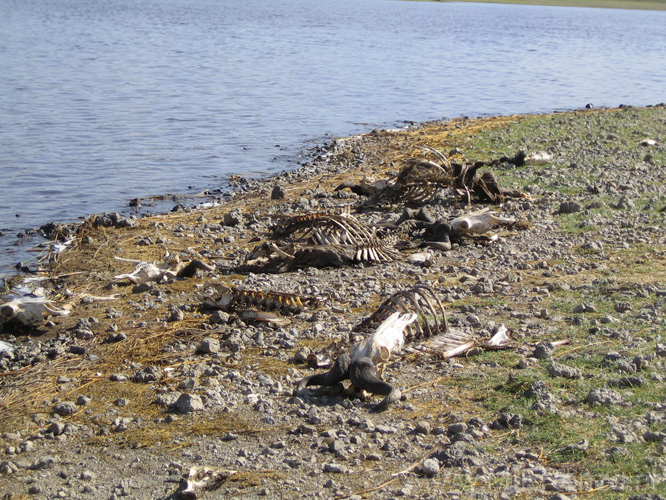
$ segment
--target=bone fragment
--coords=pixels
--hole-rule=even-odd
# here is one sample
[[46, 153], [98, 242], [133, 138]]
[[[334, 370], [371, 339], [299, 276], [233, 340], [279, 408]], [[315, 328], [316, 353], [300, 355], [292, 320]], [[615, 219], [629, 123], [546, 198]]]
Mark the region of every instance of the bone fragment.
[[370, 358], [375, 364], [387, 360], [391, 353], [399, 352], [404, 345], [404, 329], [418, 319], [417, 315], [412, 313], [402, 313], [396, 312], [383, 321], [372, 335], [361, 342], [353, 346], [351, 350], [351, 356], [352, 360], [364, 357]]
[[0, 322], [4, 322], [13, 319], [15, 319], [26, 325], [37, 323], [47, 316], [65, 316], [70, 314], [70, 311], [65, 309], [56, 309], [51, 301], [42, 297], [33, 297], [23, 296], [0, 305]]
[[204, 491], [215, 489], [219, 487], [230, 477], [238, 472], [235, 470], [206, 466], [193, 466], [190, 470], [188, 476], [185, 480], [185, 488], [180, 493], [181, 497], [188, 500], [195, 500], [199, 498]]
[[497, 224], [505, 222], [513, 222], [513, 219], [500, 217], [486, 208], [486, 209], [468, 213], [462, 216], [455, 218], [450, 224], [453, 230], [454, 231], [463, 234], [482, 234], [488, 232]]

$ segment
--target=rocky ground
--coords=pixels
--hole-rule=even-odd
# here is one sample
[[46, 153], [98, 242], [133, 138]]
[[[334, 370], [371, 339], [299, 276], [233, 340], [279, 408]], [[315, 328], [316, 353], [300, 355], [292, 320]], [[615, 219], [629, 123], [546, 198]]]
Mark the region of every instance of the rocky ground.
[[[666, 108], [660, 106], [430, 123], [405, 131], [375, 131], [359, 137], [339, 139], [312, 151], [312, 158], [298, 170], [255, 181], [240, 180], [235, 194], [199, 207], [134, 220], [108, 215], [92, 218], [76, 229], [75, 243], [58, 255], [47, 280], [29, 285], [33, 291], [53, 298], [55, 307], [72, 312], [28, 326], [6, 321], [0, 337], [10, 348], [0, 353], [1, 422], [0, 490], [6, 498], [179, 499], [183, 478], [194, 465], [226, 468], [237, 472], [202, 497], [359, 498], [661, 498], [666, 495], [666, 424], [665, 377], [666, 229], [663, 210], [666, 205]], [[521, 150], [550, 152], [554, 160], [543, 165], [494, 166], [501, 185], [524, 190], [530, 198], [510, 199], [494, 210], [521, 223], [499, 231], [500, 239], [488, 245], [462, 240], [447, 251], [434, 249], [427, 265], [408, 262], [407, 255], [424, 249], [403, 250], [401, 259], [389, 263], [299, 270], [281, 274], [239, 272], [255, 245], [272, 239], [270, 228], [283, 215], [341, 211], [346, 207], [365, 223], [396, 222], [405, 207], [397, 205], [354, 212], [363, 197], [334, 187], [346, 179], [385, 178], [414, 156], [435, 159], [425, 148], [434, 148], [461, 160], [489, 160]], [[314, 372], [303, 361], [309, 352], [323, 352], [333, 341], [346, 349], [352, 328], [392, 294], [418, 284], [431, 284], [446, 305], [449, 324], [484, 339], [504, 323], [513, 339], [508, 350], [475, 352], [443, 361], [437, 352], [409, 353], [390, 362], [384, 376], [402, 390], [404, 398], [382, 413], [372, 411], [379, 398], [360, 399], [332, 390], [308, 388], [294, 396], [295, 382]], [[202, 306], [217, 285], [318, 297], [322, 305], [287, 317], [290, 324], [252, 323], [232, 311], [213, 311]], [[167, 251], [185, 261], [196, 259], [209, 265], [192, 276], [136, 286], [112, 277], [131, 272], [134, 265], [114, 258], [162, 262]], [[449, 221], [469, 208], [448, 190], [425, 207], [437, 220]], [[70, 235], [74, 229], [54, 226], [52, 231]], [[20, 287], [18, 277], [7, 286]]]

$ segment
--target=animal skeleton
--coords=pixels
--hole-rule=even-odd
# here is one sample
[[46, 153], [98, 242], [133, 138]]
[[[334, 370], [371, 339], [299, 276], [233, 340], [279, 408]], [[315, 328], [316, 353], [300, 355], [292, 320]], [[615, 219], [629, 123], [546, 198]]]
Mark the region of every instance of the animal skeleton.
[[26, 325], [37, 323], [47, 316], [65, 316], [70, 314], [69, 310], [55, 308], [51, 300], [41, 297], [22, 296], [13, 300], [0, 305], [0, 323], [15, 319]]
[[352, 346], [349, 354], [343, 353], [338, 356], [332, 368], [327, 372], [306, 377], [299, 382], [296, 392], [300, 391], [310, 385], [332, 386], [346, 379], [350, 379], [354, 388], [386, 396], [375, 408], [379, 410], [384, 409], [401, 397], [400, 391], [382, 379], [384, 367], [392, 355], [401, 351], [406, 343], [420, 338], [424, 339], [447, 330], [444, 308], [433, 289], [426, 285], [418, 285], [412, 289], [395, 294], [381, 304], [376, 312], [357, 326], [355, 331], [367, 331], [374, 328], [373, 333]]
[[494, 166], [506, 162], [520, 166], [524, 164], [527, 157], [526, 153], [521, 151], [513, 158], [504, 157], [489, 162], [479, 161], [472, 163], [462, 163], [450, 162], [445, 155], [435, 149], [427, 148], [428, 152], [436, 156], [442, 164], [422, 158], [410, 158], [398, 175], [388, 180], [380, 190], [377, 183], [370, 186], [363, 184], [357, 185], [347, 181], [336, 188], [336, 190], [349, 188], [355, 193], [370, 196], [361, 206], [372, 206], [385, 203], [390, 204], [400, 203], [415, 204], [424, 204], [432, 201], [440, 190], [453, 188], [458, 195], [465, 198], [470, 202], [471, 194], [475, 194], [480, 200], [497, 204], [503, 202], [506, 197], [528, 198], [526, 194], [519, 190], [509, 189], [500, 186], [496, 176], [491, 170], [481, 175], [476, 174], [483, 166]]
[[394, 243], [393, 239], [380, 237], [376, 228], [368, 226], [349, 215], [312, 214], [303, 216], [296, 216], [288, 218], [283, 226], [276, 228], [276, 234], [297, 236], [309, 240], [308, 243], [315, 245], [340, 245], [354, 247], [354, 260], [361, 262], [371, 262], [375, 263], [390, 262], [396, 259], [399, 254], [389, 246]]
[[166, 283], [172, 281], [177, 277], [189, 277], [194, 275], [197, 269], [201, 269], [209, 271], [215, 271], [214, 267], [196, 259], [186, 264], [179, 259], [177, 255], [171, 256], [167, 255], [164, 262], [160, 264], [130, 259], [115, 257], [119, 261], [135, 263], [135, 268], [132, 273], [122, 274], [114, 276], [114, 281], [121, 281], [126, 279], [136, 285], [148, 282]]
[[509, 218], [499, 217], [487, 207], [480, 210], [468, 213], [456, 218], [450, 222], [452, 230], [460, 235], [464, 235], [481, 234], [489, 232], [496, 225], [504, 223], [511, 223], [515, 221]]
[[197, 500], [203, 492], [218, 488], [229, 478], [238, 472], [235, 470], [215, 467], [203, 466], [192, 466], [189, 471], [188, 477], [183, 480], [185, 488], [180, 491], [180, 496], [187, 500]]
[[[353, 346], [349, 354], [343, 353], [336, 360], [334, 365], [329, 372], [308, 376], [301, 380], [297, 387], [296, 392], [300, 391], [309, 385], [317, 385], [332, 386], [346, 379], [350, 379], [354, 388], [386, 396], [375, 408], [379, 410], [387, 408], [390, 404], [400, 399], [401, 391], [381, 379], [382, 371], [381, 367], [388, 361], [392, 352], [402, 348], [404, 341], [403, 331], [406, 326], [414, 322], [418, 317], [412, 313], [405, 314], [396, 312], [383, 321], [373, 335]], [[378, 374], [378, 364], [380, 364], [379, 377]]]
[[[274, 227], [274, 233], [279, 236], [291, 236], [306, 241], [305, 246], [294, 243], [279, 246], [274, 242], [266, 242], [256, 247], [250, 255], [248, 261], [261, 258], [268, 259], [264, 266], [258, 268], [265, 272], [284, 272], [306, 267], [336, 267], [356, 263], [380, 263], [395, 261], [401, 255], [393, 247], [396, 237], [382, 237], [378, 229], [367, 225], [348, 215], [334, 215], [318, 213], [314, 214], [286, 217], [281, 218], [283, 223]], [[246, 267], [251, 270], [257, 269], [258, 263], [248, 263]], [[278, 260], [270, 259], [275, 254]]]
[[[392, 355], [402, 351], [434, 351], [443, 359], [458, 355], [478, 346], [486, 346], [497, 349], [507, 342], [506, 329], [502, 324], [495, 336], [486, 344], [479, 342], [469, 334], [456, 330], [448, 329], [444, 308], [432, 288], [426, 285], [419, 285], [409, 290], [398, 292], [382, 303], [376, 312], [357, 326], [354, 330], [365, 331], [376, 326], [373, 333], [352, 346], [349, 353], [340, 354], [328, 372], [307, 376], [298, 383], [296, 393], [311, 385], [330, 386], [335, 385], [349, 378], [354, 388], [386, 396], [374, 409], [383, 410], [402, 396], [400, 391], [382, 379], [384, 367]], [[416, 340], [426, 340], [425, 345], [418, 349], [405, 345]]]
[[250, 309], [258, 309], [264, 311], [271, 311], [276, 310], [288, 313], [297, 314], [308, 308], [314, 308], [319, 307], [321, 301], [314, 297], [302, 296], [297, 294], [271, 291], [265, 292], [246, 290], [215, 284], [214, 288], [222, 294], [214, 299], [208, 299], [204, 302], [206, 306], [235, 312]]

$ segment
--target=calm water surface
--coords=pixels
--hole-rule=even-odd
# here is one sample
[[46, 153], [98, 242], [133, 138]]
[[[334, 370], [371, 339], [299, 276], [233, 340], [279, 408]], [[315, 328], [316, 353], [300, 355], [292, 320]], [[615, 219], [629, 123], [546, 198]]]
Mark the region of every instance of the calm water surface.
[[0, 231], [0, 275], [24, 257], [16, 233], [52, 220], [70, 221], [87, 214], [124, 209], [131, 198], [168, 193], [185, 193], [221, 187], [229, 174], [263, 174], [297, 166], [301, 151], [331, 136], [355, 134], [374, 128], [448, 117], [541, 112], [582, 107], [589, 102], [602, 106], [655, 104], [666, 100], [666, 12], [378, 0], [130, 0], [0, 0]]

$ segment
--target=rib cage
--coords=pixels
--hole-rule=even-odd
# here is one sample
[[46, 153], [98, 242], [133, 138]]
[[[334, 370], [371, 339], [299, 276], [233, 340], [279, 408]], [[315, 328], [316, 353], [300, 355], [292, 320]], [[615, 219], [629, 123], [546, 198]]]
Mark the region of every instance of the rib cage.
[[358, 262], [380, 263], [394, 261], [399, 257], [399, 253], [391, 247], [396, 239], [392, 237], [381, 237], [375, 228], [366, 225], [351, 216], [325, 214], [321, 213], [301, 216], [294, 216], [287, 219], [285, 224], [275, 229], [276, 234], [285, 235], [291, 235], [298, 238], [308, 239], [310, 243], [318, 245], [338, 245], [349, 246], [355, 248], [354, 260]]
[[361, 322], [354, 330], [362, 332], [373, 331], [394, 312], [416, 313], [420, 318], [406, 329], [406, 343], [421, 339], [425, 339], [448, 332], [445, 309], [433, 288], [427, 285], [417, 285], [410, 289], [398, 292], [385, 300], [373, 314]]
[[336, 244], [359, 245], [377, 239], [375, 230], [350, 216], [335, 215], [319, 213], [307, 215], [290, 217], [283, 226], [278, 228], [276, 232], [282, 235], [290, 235], [300, 238], [310, 238], [315, 244]]

